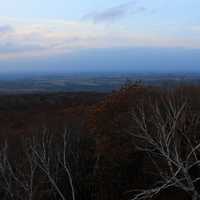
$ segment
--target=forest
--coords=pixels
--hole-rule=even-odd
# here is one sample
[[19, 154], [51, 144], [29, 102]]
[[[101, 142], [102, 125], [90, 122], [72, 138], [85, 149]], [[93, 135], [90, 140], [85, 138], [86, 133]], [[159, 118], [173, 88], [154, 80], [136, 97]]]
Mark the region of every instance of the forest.
[[136, 200], [171, 200], [175, 199], [190, 200], [200, 200], [200, 86], [179, 86], [172, 88], [163, 88], [155, 86], [146, 86], [140, 83], [127, 83], [118, 90], [108, 93], [85, 92], [28, 94], [4, 95], [0, 96], [0, 132], [0, 199], [5, 200]]

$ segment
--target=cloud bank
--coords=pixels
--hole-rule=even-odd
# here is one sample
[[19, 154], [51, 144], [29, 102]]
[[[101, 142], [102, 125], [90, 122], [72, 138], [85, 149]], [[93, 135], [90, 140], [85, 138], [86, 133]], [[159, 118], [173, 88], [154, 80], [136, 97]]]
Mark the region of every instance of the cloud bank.
[[[84, 49], [103, 48], [130, 47], [136, 47], [140, 46], [145, 47], [175, 47], [196, 48], [200, 48], [200, 41], [194, 40], [190, 37], [178, 37], [169, 35], [159, 35], [155, 33], [147, 32], [137, 32], [133, 30], [128, 31], [116, 25], [109, 26], [109, 27], [104, 24], [95, 23], [87, 21], [70, 21], [58, 20], [28, 21], [9, 19], [0, 19], [0, 59], [14, 59], [28, 57], [32, 58], [35, 57], [51, 56], [51, 55], [71, 53], [75, 51]], [[96, 18], [99, 20], [115, 18], [122, 16], [129, 4], [124, 4], [100, 15]]]

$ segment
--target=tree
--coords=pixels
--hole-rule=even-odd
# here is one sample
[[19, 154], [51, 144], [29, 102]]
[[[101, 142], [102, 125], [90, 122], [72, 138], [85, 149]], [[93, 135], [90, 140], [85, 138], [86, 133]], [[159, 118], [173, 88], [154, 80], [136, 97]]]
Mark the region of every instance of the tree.
[[[70, 155], [75, 153], [71, 148], [70, 131], [65, 130], [61, 139], [56, 138], [45, 129], [44, 129], [41, 135], [35, 135], [31, 137], [26, 138], [22, 138], [20, 146], [21, 150], [20, 155], [18, 153], [13, 156], [9, 156], [10, 147], [6, 141], [4, 142], [0, 151], [0, 182], [1, 190], [0, 192], [5, 194], [3, 199], [24, 200], [32, 200], [37, 199], [43, 195], [47, 192], [48, 197], [52, 195], [51, 200], [54, 195], [56, 200], [59, 196], [59, 199], [64, 200], [69, 199], [70, 194], [72, 200], [76, 200], [75, 187], [74, 185], [72, 171], [70, 166], [72, 162]], [[59, 180], [61, 176], [64, 179]]]
[[144, 107], [142, 106], [133, 111], [133, 120], [137, 127], [128, 131], [134, 138], [137, 149], [146, 153], [149, 157], [154, 167], [155, 177], [156, 175], [154, 187], [150, 186], [142, 190], [133, 190], [134, 194], [133, 200], [139, 200], [150, 199], [158, 195], [163, 191], [170, 188], [177, 188], [190, 195], [193, 200], [200, 199], [200, 191], [198, 190], [198, 186], [200, 179], [198, 173], [193, 173], [194, 170], [200, 172], [200, 161], [199, 157], [200, 141], [194, 133], [194, 129], [199, 125], [199, 117], [193, 114], [190, 109], [188, 102], [184, 101], [177, 103], [176, 98], [168, 98], [164, 103], [159, 105], [156, 102], [152, 107], [151, 112], [147, 113]]

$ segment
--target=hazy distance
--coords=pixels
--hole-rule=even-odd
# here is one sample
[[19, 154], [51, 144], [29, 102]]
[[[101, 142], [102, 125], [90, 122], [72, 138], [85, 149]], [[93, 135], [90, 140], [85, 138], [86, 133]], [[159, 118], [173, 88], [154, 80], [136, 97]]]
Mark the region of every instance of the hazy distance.
[[42, 58], [22, 59], [1, 61], [1, 65], [0, 72], [8, 74], [25, 73], [59, 73], [66, 72], [66, 73], [75, 72], [130, 72], [164, 72], [168, 73], [173, 72], [200, 72], [200, 49], [169, 48], [111, 48], [109, 49], [94, 49], [80, 50], [74, 53], [70, 53]]

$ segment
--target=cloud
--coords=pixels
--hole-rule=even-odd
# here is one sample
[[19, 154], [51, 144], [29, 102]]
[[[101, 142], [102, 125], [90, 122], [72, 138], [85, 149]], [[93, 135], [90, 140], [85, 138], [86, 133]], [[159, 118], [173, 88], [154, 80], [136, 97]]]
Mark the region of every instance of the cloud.
[[0, 25], [0, 34], [2, 34], [12, 32], [14, 31], [13, 27], [9, 25]]
[[85, 48], [97, 48], [112, 47], [112, 40], [111, 36], [115, 33], [111, 31], [105, 31], [104, 27], [95, 25], [93, 23], [81, 22], [72, 22], [60, 20], [44, 21], [36, 22], [14, 21], [8, 19], [9, 25], [5, 26], [0, 29], [3, 34], [0, 38], [0, 59], [7, 59], [20, 57], [27, 56], [31, 57], [40, 56], [47, 56], [57, 54], [61, 54], [71, 52], [75, 50], [79, 50]]
[[102, 11], [98, 11], [89, 13], [84, 16], [83, 15], [83, 19], [90, 19], [96, 23], [103, 22], [112, 22], [121, 18], [128, 14], [132, 9], [135, 4], [136, 6], [136, 1], [131, 1], [106, 9]]
[[190, 27], [190, 30], [193, 32], [199, 33], [200, 31], [200, 25], [198, 25]]
[[138, 6], [140, 7], [137, 7], [130, 13], [135, 14], [144, 12], [148, 10], [147, 8], [143, 6]]
[[22, 44], [7, 42], [3, 44], [0, 44], [0, 54], [15, 53], [21, 53], [29, 51], [30, 52], [43, 50], [44, 48], [38, 45], [33, 45], [25, 44], [27, 45]]
[[165, 34], [157, 33], [150, 31], [146, 32], [137, 30], [125, 29], [115, 24], [108, 27], [104, 23], [96, 24], [92, 22], [84, 21], [45, 20], [41, 21], [24, 21], [8, 19], [6, 20], [0, 18], [0, 24], [8, 24], [0, 26], [0, 60], [5, 59], [28, 58], [48, 56], [60, 54], [67, 54], [84, 49], [105, 48], [128, 47], [142, 46], [145, 47], [175, 47], [200, 48], [200, 41], [192, 37], [184, 37], [172, 36], [169, 32], [169, 35]]

